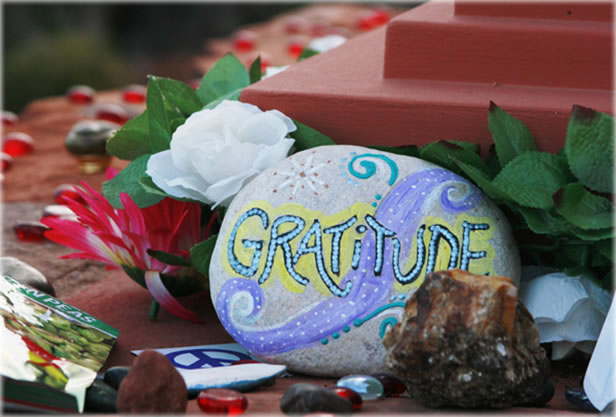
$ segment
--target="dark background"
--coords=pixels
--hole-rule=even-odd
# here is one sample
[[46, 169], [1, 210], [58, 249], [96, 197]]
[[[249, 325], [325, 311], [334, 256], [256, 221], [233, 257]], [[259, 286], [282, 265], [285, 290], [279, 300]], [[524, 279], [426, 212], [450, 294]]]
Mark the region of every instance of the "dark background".
[[205, 40], [212, 38], [225, 38], [244, 25], [266, 21], [278, 14], [291, 9], [305, 6], [305, 3], [282, 4], [278, 3], [240, 4], [216, 3], [194, 4], [107, 4], [41, 3], [37, 4], [19, 3], [3, 3], [3, 109], [19, 113], [28, 102], [38, 98], [64, 94], [71, 85], [84, 84], [98, 90], [121, 87], [131, 83], [145, 84], [147, 73], [188, 81], [197, 75], [193, 71], [190, 60], [193, 56], [205, 54]]

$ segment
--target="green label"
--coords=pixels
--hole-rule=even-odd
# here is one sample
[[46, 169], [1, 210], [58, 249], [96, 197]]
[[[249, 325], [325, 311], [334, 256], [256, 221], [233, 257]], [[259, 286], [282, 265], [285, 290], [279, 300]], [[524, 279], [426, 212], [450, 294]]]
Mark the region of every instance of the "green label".
[[39, 290], [21, 284], [10, 277], [5, 275], [4, 277], [7, 282], [16, 287], [17, 290], [31, 300], [47, 307], [58, 313], [74, 320], [84, 325], [94, 328], [115, 338], [118, 337], [119, 331], [90, 315]]

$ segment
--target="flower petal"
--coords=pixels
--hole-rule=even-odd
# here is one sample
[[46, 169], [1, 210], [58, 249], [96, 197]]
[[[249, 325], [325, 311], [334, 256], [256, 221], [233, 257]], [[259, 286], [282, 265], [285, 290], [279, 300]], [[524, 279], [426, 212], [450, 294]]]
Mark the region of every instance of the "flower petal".
[[206, 195], [207, 198], [215, 202], [211, 209], [213, 209], [219, 205], [226, 207], [228, 207], [231, 201], [233, 196], [239, 192], [241, 188], [259, 173], [257, 170], [251, 170], [250, 171], [244, 172], [239, 175], [228, 178], [213, 185], [207, 190]]
[[281, 118], [271, 112], [265, 112], [253, 116], [242, 123], [237, 133], [238, 140], [243, 143], [248, 143], [272, 145], [283, 139], [288, 134], [288, 127]]
[[180, 198], [188, 198], [203, 202], [207, 204], [212, 203], [204, 198], [204, 194], [201, 190], [202, 186], [204, 191], [208, 184], [204, 184], [198, 177], [177, 170], [173, 163], [170, 150], [168, 150], [154, 154], [149, 158], [146, 170], [146, 174], [150, 176], [156, 185], [169, 195]]
[[181, 305], [168, 291], [161, 280], [159, 272], [155, 271], [145, 271], [145, 282], [146, 286], [153, 297], [162, 307], [170, 313], [182, 319], [198, 323], [204, 323], [194, 313]]
[[278, 162], [284, 160], [287, 156], [295, 141], [294, 139], [284, 139], [273, 145], [261, 148], [253, 163], [253, 168], [259, 171], [262, 171]]

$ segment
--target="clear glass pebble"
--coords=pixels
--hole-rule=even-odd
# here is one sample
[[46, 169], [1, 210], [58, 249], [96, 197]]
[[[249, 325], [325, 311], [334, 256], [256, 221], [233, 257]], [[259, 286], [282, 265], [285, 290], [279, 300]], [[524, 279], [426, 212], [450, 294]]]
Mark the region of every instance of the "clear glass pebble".
[[384, 388], [381, 382], [377, 379], [373, 377], [365, 375], [348, 375], [338, 380], [336, 384], [338, 386], [348, 388], [356, 392], [361, 396], [363, 400], [374, 400], [383, 396], [384, 392]]

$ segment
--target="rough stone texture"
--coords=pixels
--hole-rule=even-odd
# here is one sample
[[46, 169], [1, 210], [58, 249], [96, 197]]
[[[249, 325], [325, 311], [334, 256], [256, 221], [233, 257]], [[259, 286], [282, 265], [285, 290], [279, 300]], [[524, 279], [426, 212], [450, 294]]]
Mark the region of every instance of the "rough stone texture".
[[[423, 284], [407, 303], [403, 319], [385, 337], [383, 342], [387, 350], [386, 363], [389, 369], [404, 380], [411, 396], [430, 408], [444, 406], [501, 408], [524, 404], [536, 404], [549, 386], [550, 363], [539, 343], [539, 335], [531, 316], [518, 298], [518, 290], [509, 278], [497, 276], [484, 277], [457, 270], [429, 273]], [[545, 404], [550, 398], [542, 398]]]
[[182, 377], [164, 355], [151, 350], [146, 350], [139, 355], [132, 366], [130, 371], [120, 385], [116, 404], [118, 412], [123, 413], [184, 413], [187, 407], [188, 397], [186, 385]]
[[30, 265], [14, 257], [2, 257], [0, 260], [0, 272], [9, 276], [22, 284], [24, 284], [44, 292], [55, 297], [55, 290], [42, 273]]
[[288, 388], [282, 397], [280, 405], [282, 411], [289, 414], [312, 413], [319, 412], [349, 414], [353, 412], [353, 406], [351, 401], [338, 395], [332, 390], [327, 389], [314, 384], [306, 383], [297, 383]]
[[[401, 317], [404, 299], [419, 286], [426, 272], [461, 265], [465, 249], [475, 253], [485, 252], [483, 257], [467, 258], [470, 271], [480, 274], [519, 276], [519, 255], [507, 221], [497, 207], [472, 184], [451, 172], [422, 160], [355, 146], [324, 146], [297, 153], [266, 170], [243, 188], [227, 210], [210, 264], [210, 285], [212, 300], [222, 324], [230, 335], [250, 352], [266, 361], [285, 364], [293, 371], [316, 375], [338, 376], [384, 372], [385, 351], [381, 342], [382, 334]], [[485, 230], [463, 231], [466, 223], [486, 226]], [[342, 223], [348, 227], [336, 237], [331, 228]], [[395, 271], [394, 264], [407, 277], [403, 280]], [[469, 246], [463, 244], [466, 235], [470, 236]], [[395, 242], [399, 243], [399, 255], [395, 255]], [[340, 260], [337, 272], [332, 259]], [[353, 263], [354, 253], [358, 253], [357, 264]], [[337, 252], [334, 248], [336, 239], [339, 243]], [[293, 270], [302, 277], [293, 277]]]

